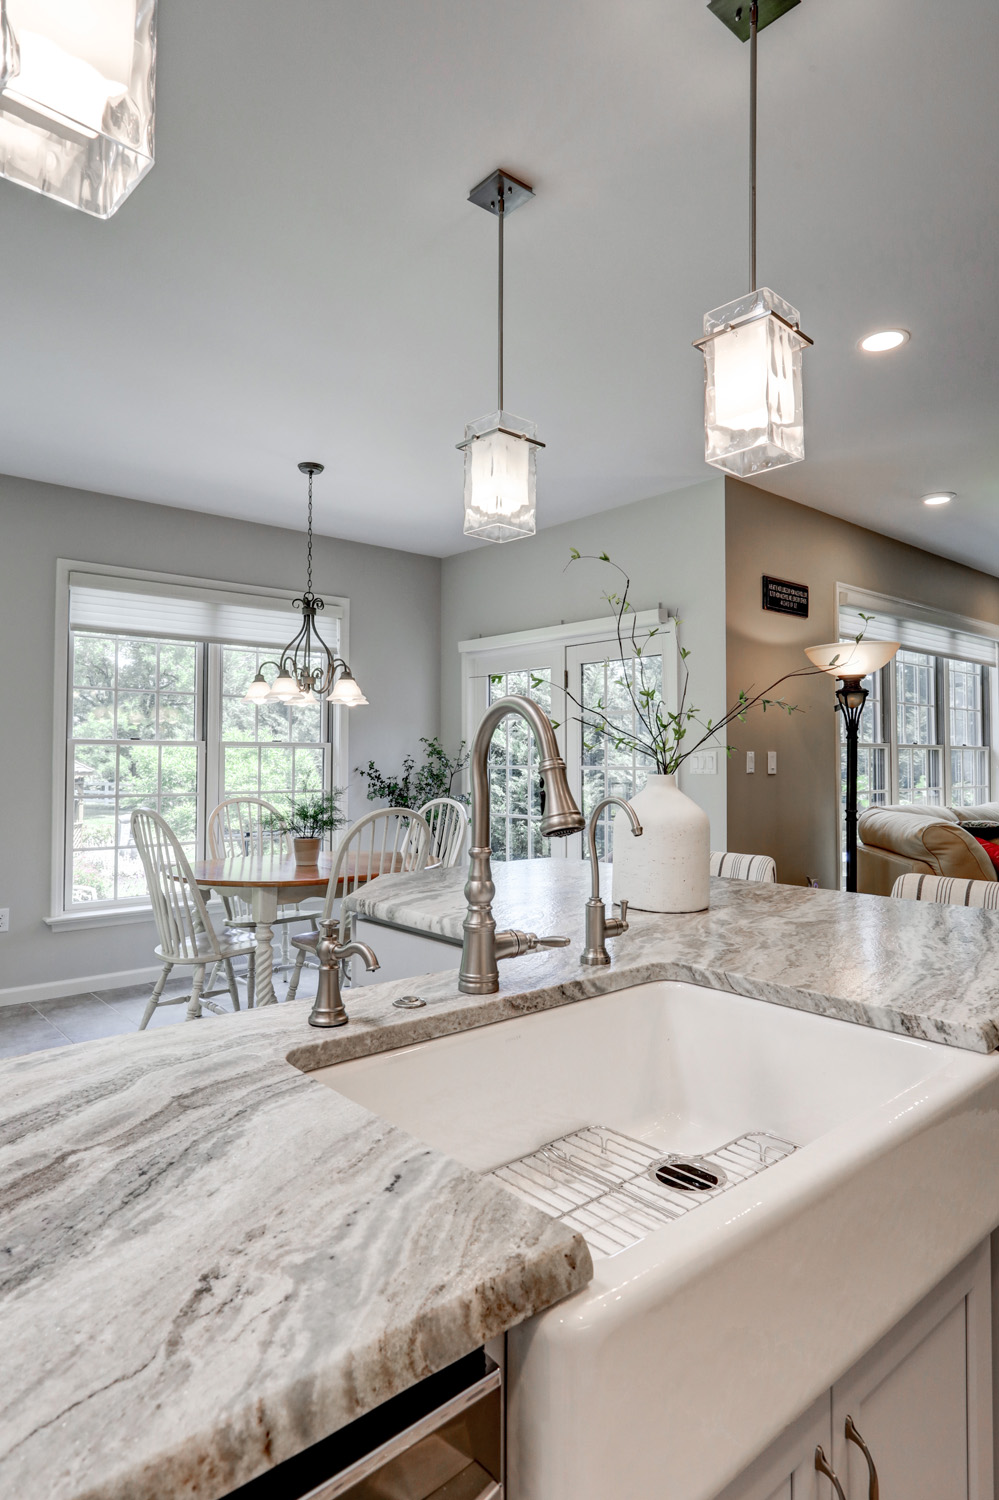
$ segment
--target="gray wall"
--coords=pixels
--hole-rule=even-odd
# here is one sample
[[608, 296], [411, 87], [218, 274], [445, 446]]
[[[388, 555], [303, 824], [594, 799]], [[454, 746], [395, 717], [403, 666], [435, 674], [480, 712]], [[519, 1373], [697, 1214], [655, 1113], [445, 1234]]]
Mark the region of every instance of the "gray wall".
[[[458, 646], [459, 640], [606, 616], [610, 611], [600, 594], [616, 585], [611, 573], [597, 564], [578, 564], [564, 572], [572, 546], [587, 554], [606, 552], [631, 576], [633, 606], [640, 610], [662, 604], [680, 613], [682, 640], [690, 651], [692, 699], [707, 717], [718, 718], [725, 698], [725, 597], [724, 481], [719, 479], [544, 530], [528, 541], [480, 548], [444, 560], [442, 585], [442, 728], [448, 748], [455, 746], [461, 733], [461, 685]], [[717, 776], [681, 776], [681, 785], [711, 816], [713, 847], [725, 848], [726, 779], [722, 752]]]
[[[729, 699], [753, 683], [761, 690], [784, 673], [808, 666], [802, 648], [836, 639], [836, 583], [847, 584], [999, 625], [999, 582], [994, 577], [729, 478], [726, 482], [727, 650]], [[729, 738], [738, 749], [729, 762], [728, 791], [729, 847], [736, 851], [769, 854], [776, 859], [779, 881], [797, 884], [812, 876], [824, 887], [835, 888], [839, 829], [837, 764], [838, 736], [832, 683], [822, 676], [790, 682], [785, 692], [799, 710], [789, 717], [777, 711], [755, 712], [731, 729]], [[764, 573], [810, 586], [810, 612], [807, 620], [761, 610], [761, 578]], [[766, 750], [778, 751], [778, 775], [766, 774]], [[756, 774], [745, 773], [745, 750], [756, 751]]]
[[[146, 923], [74, 933], [51, 933], [42, 920], [50, 914], [50, 855], [52, 804], [52, 720], [56, 559], [62, 557], [287, 589], [291, 597], [304, 583], [304, 539], [300, 531], [250, 523], [0, 476], [0, 868], [0, 905], [11, 908], [11, 931], [0, 937], [0, 989], [147, 967], [152, 963], [153, 927]], [[350, 598], [350, 662], [371, 703], [349, 714], [350, 769], [372, 758], [389, 770], [425, 735], [437, 734], [440, 679], [439, 593], [441, 564], [438, 559], [321, 537], [315, 541], [316, 591]], [[349, 801], [354, 816], [367, 808], [363, 787], [354, 777]]]

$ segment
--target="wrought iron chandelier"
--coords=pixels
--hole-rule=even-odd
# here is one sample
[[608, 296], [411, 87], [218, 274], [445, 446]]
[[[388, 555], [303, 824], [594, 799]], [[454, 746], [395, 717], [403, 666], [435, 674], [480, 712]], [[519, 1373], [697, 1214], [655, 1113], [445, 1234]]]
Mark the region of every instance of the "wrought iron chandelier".
[[[278, 661], [263, 661], [243, 698], [252, 702], [280, 702], [291, 705], [313, 704], [325, 697], [331, 703], [351, 707], [368, 704], [345, 659], [333, 653], [318, 631], [316, 615], [324, 609], [324, 600], [314, 594], [312, 585], [313, 523], [313, 478], [324, 470], [324, 465], [315, 461], [303, 461], [297, 465], [300, 471], [308, 475], [307, 587], [304, 593], [293, 601], [293, 607], [302, 612], [303, 622], [298, 634], [282, 649]], [[271, 685], [267, 682], [262, 669], [274, 666], [279, 674]]]

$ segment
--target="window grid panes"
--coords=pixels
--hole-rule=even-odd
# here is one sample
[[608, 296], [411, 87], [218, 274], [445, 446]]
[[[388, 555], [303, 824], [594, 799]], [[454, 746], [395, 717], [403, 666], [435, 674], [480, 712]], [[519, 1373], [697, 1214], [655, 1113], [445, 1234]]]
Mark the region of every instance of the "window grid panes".
[[[976, 663], [949, 659], [929, 653], [901, 650], [882, 672], [863, 680], [870, 695], [863, 711], [858, 748], [858, 811], [873, 805], [895, 804], [974, 806], [991, 801], [991, 750], [989, 742], [990, 669]], [[846, 738], [841, 739], [841, 811], [846, 810]]]
[[208, 811], [227, 796], [252, 795], [274, 803], [283, 813], [293, 793], [331, 785], [330, 715], [325, 708], [246, 703], [242, 698], [261, 661], [274, 657], [274, 648], [221, 645], [75, 630], [70, 632], [70, 683], [65, 906], [135, 904], [148, 899], [144, 874], [131, 838], [130, 819], [135, 807], [150, 807], [166, 818], [192, 861], [202, 856]]
[[138, 806], [154, 807], [170, 822], [191, 858], [197, 851], [199, 828], [199, 766], [201, 760], [199, 730], [199, 649], [195, 643], [76, 632], [71, 637], [71, 691], [69, 905], [138, 901], [146, 896], [145, 880], [130, 833], [130, 813]]
[[221, 729], [219, 801], [239, 795], [259, 796], [285, 811], [292, 796], [307, 789], [320, 790], [326, 783], [327, 757], [323, 734], [324, 709], [318, 704], [298, 707], [275, 703], [256, 704], [243, 701], [246, 687], [264, 661], [274, 657], [274, 649], [224, 645], [219, 648], [221, 656]]
[[900, 650], [894, 660], [896, 703], [896, 728], [898, 751], [898, 802], [925, 805], [940, 805], [944, 799], [942, 776], [943, 748], [939, 740], [937, 701], [937, 658], [927, 653]]
[[[656, 703], [662, 699], [662, 655], [656, 653], [624, 664], [619, 660], [584, 662], [581, 669], [580, 698], [583, 707], [582, 760], [581, 768], [582, 810], [587, 819], [599, 801], [608, 796], [618, 796], [628, 800], [641, 790], [649, 773], [655, 769], [653, 759], [593, 727], [595, 720], [587, 718], [587, 711], [600, 710], [613, 725], [629, 736], [642, 736], [642, 726], [632, 698], [632, 689], [652, 689]], [[595, 840], [598, 861], [610, 861], [612, 857], [612, 809], [607, 809], [598, 820]], [[581, 841], [583, 858], [589, 857], [586, 839]]]
[[[551, 857], [550, 841], [542, 837], [540, 828], [542, 812], [538, 749], [532, 732], [520, 715], [510, 715], [501, 722], [493, 736], [489, 752], [489, 771], [491, 816], [490, 839], [492, 858], [503, 861]], [[489, 674], [488, 703], [512, 693], [532, 698], [550, 718], [552, 714], [552, 693], [551, 670], [547, 667]]]

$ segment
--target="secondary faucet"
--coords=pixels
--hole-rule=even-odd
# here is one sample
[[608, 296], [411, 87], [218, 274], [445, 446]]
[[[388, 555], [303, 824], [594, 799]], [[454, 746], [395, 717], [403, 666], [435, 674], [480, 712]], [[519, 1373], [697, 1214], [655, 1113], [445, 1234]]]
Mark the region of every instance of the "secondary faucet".
[[369, 946], [361, 942], [352, 941], [342, 945], [338, 942], [339, 918], [320, 922], [320, 934], [316, 949], [319, 965], [316, 999], [308, 1020], [313, 1027], [335, 1027], [347, 1024], [349, 1018], [341, 996], [341, 963], [353, 956], [362, 957], [369, 972], [379, 969], [378, 960]]
[[643, 829], [631, 803], [621, 798], [612, 796], [602, 800], [592, 809], [587, 828], [587, 838], [591, 872], [591, 894], [585, 905], [585, 946], [580, 959], [581, 964], [588, 966], [603, 966], [611, 962], [605, 941], [606, 937], [616, 936], [628, 930], [627, 913], [628, 901], [623, 899], [618, 902], [621, 914], [619, 918], [605, 916], [605, 907], [600, 895], [600, 872], [596, 854], [596, 828], [598, 820], [608, 806], [618, 806], [626, 812], [630, 820], [632, 835], [642, 836]]
[[505, 716], [516, 714], [527, 720], [541, 752], [540, 771], [547, 789], [540, 830], [545, 837], [565, 836], [582, 830], [586, 824], [568, 786], [565, 764], [559, 753], [552, 723], [538, 705], [526, 696], [514, 695], [499, 699], [488, 707], [477, 729], [471, 751], [472, 805], [472, 843], [465, 894], [467, 903], [459, 984], [460, 991], [471, 994], [492, 994], [500, 987], [496, 960], [543, 948], [569, 946], [568, 937], [543, 937], [515, 930], [497, 932], [491, 906], [496, 889], [492, 881], [490, 851], [490, 794], [488, 772], [488, 752], [493, 733]]

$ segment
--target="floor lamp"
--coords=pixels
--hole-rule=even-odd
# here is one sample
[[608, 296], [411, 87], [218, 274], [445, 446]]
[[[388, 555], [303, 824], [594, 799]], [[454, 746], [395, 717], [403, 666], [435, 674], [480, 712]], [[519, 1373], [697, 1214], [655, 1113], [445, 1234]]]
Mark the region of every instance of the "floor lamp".
[[857, 892], [857, 817], [858, 738], [863, 709], [869, 694], [861, 680], [881, 669], [896, 655], [900, 642], [861, 641], [831, 643], [808, 648], [804, 652], [814, 666], [840, 680], [836, 693], [837, 708], [842, 714], [845, 727], [847, 751], [846, 778], [846, 888], [848, 892]]

